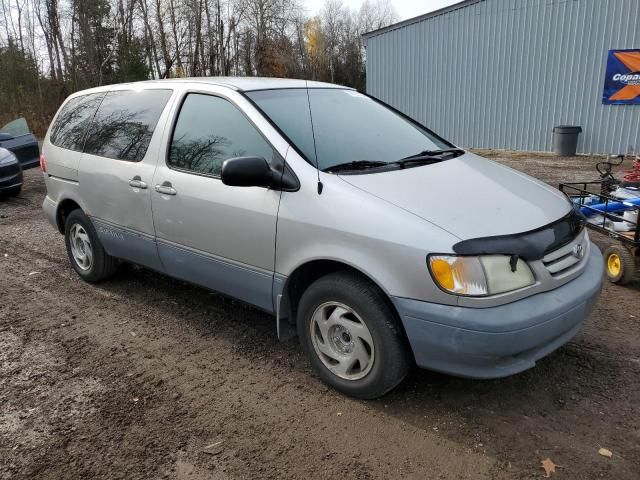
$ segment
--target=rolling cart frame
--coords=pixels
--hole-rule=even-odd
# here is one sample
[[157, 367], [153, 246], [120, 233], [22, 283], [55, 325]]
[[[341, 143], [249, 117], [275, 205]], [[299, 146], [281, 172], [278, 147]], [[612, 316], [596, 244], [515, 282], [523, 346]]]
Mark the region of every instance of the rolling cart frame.
[[[605, 270], [608, 278], [611, 282], [622, 285], [628, 283], [633, 279], [637, 266], [637, 259], [640, 254], [640, 221], [631, 222], [617, 213], [607, 212], [609, 203], [614, 202], [620, 203], [624, 201], [603, 192], [603, 181], [593, 181], [589, 182], [575, 182], [561, 183], [558, 188], [581, 208], [587, 208], [603, 216], [602, 223], [595, 224], [590, 222], [586, 224], [588, 228], [601, 233], [616, 241], [610, 245], [604, 252], [605, 260]], [[607, 227], [607, 220], [624, 221], [631, 224], [633, 228], [627, 232], [619, 232]], [[594, 208], [584, 203], [586, 199], [598, 195], [600, 204], [605, 204], [604, 209]]]

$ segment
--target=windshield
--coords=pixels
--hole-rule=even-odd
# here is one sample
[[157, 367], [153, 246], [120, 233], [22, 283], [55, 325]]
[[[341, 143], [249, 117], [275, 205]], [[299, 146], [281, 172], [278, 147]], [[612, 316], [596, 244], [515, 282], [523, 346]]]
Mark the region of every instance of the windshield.
[[[375, 162], [392, 163], [421, 152], [448, 149], [452, 146], [378, 102], [352, 89], [284, 89], [247, 92], [247, 96], [274, 122], [315, 167], [317, 161], [319, 170], [327, 170], [334, 166], [355, 162]], [[308, 115], [310, 105], [312, 116]], [[311, 117], [313, 121], [313, 130], [311, 126]]]

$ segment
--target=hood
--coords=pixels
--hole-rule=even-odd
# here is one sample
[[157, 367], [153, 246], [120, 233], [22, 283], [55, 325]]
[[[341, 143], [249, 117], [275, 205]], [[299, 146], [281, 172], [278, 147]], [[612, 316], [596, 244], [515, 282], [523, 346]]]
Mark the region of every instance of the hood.
[[343, 180], [365, 191], [416, 215], [464, 240], [474, 238], [526, 232], [549, 224], [570, 212], [571, 205], [561, 192], [535, 179], [512, 169], [470, 153], [436, 164], [378, 173], [340, 176]]

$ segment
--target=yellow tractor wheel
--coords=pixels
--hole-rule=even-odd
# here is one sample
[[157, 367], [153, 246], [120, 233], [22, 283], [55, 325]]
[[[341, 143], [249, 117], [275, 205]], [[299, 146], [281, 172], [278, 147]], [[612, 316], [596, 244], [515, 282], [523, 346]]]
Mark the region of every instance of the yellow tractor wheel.
[[613, 283], [621, 285], [627, 284], [633, 279], [636, 268], [635, 258], [630, 251], [622, 246], [612, 245], [604, 253], [606, 276]]

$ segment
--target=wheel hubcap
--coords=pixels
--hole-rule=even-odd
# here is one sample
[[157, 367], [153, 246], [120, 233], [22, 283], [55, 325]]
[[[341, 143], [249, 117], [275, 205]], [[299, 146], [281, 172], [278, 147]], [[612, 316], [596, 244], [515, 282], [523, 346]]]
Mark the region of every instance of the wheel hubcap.
[[84, 271], [88, 270], [92, 267], [93, 255], [92, 246], [88, 235], [85, 229], [79, 224], [74, 224], [70, 231], [70, 245], [72, 256], [78, 267]]
[[370, 371], [373, 365], [375, 352], [372, 337], [368, 328], [359, 315], [351, 308], [346, 305], [336, 302], [328, 302], [321, 305], [314, 311], [310, 324], [310, 330], [312, 343], [316, 353], [326, 367], [333, 373], [342, 379], [351, 380], [357, 380], [366, 376]]
[[621, 267], [621, 261], [618, 255], [616, 254], [611, 254], [608, 259], [608, 268], [609, 272], [612, 276], [616, 276], [620, 273]]

